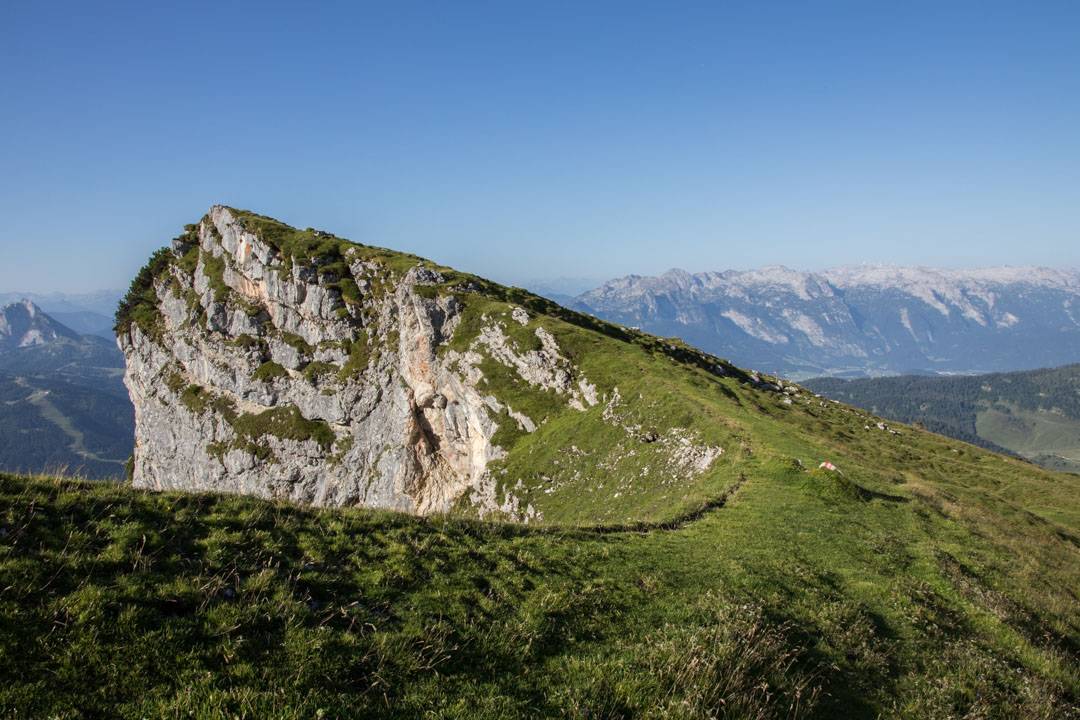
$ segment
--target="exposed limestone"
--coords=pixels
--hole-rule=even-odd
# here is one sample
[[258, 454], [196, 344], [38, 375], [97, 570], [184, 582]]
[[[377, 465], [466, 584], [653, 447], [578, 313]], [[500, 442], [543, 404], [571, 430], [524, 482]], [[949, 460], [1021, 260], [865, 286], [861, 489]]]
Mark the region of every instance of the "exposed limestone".
[[[486, 393], [478, 366], [486, 355], [514, 370], [530, 385], [565, 397], [568, 404], [581, 409], [596, 403], [596, 390], [560, 352], [555, 339], [541, 327], [535, 331], [542, 349], [519, 352], [496, 322], [486, 324], [468, 352], [438, 352], [460, 322], [460, 308], [453, 295], [428, 291], [445, 280], [438, 272], [418, 265], [403, 273], [346, 251], [347, 265], [361, 297], [346, 301], [332, 275], [321, 275], [313, 261], [285, 257], [228, 208], [214, 207], [194, 232], [198, 243], [177, 241], [174, 254], [198, 253], [193, 272], [174, 262], [154, 286], [162, 330], [156, 337], [134, 324], [117, 339], [128, 361], [125, 380], [136, 410], [135, 486], [148, 488], [226, 491], [326, 505], [361, 505], [422, 513], [445, 512], [462, 499], [479, 504], [481, 510], [525, 519], [536, 514], [508, 493], [497, 499], [487, 465], [504, 454], [492, 441], [502, 412], [524, 432], [535, 432], [538, 423]], [[528, 313], [517, 307], [513, 320], [528, 323]]]
[[602, 416], [606, 422], [621, 428], [630, 436], [638, 438], [642, 443], [655, 444], [661, 448], [667, 460], [667, 467], [672, 474], [686, 478], [696, 476], [709, 470], [715, 460], [721, 457], [725, 451], [719, 446], [701, 444], [694, 432], [683, 428], [674, 427], [661, 434], [653, 429], [643, 428], [641, 424], [632, 422], [623, 409], [623, 401], [619, 389], [615, 387], [605, 403]]
[[542, 347], [536, 350], [519, 351], [509, 339], [500, 324], [492, 323], [483, 328], [475, 345], [482, 347], [497, 361], [515, 370], [519, 376], [534, 386], [568, 396], [568, 404], [578, 410], [597, 404], [596, 389], [582, 376], [574, 383], [575, 374], [570, 362], [561, 355], [555, 339], [545, 328], [539, 327], [534, 331]]

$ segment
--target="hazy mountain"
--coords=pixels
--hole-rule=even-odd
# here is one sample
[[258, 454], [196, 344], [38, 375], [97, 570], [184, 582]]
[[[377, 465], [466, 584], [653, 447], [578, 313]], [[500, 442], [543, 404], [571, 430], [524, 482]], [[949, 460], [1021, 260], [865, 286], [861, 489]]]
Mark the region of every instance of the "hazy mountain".
[[829, 397], [864, 408], [876, 414], [907, 423], [920, 423], [931, 430], [992, 449], [1016, 454], [1051, 468], [1080, 473], [1080, 363], [1059, 368], [972, 376], [928, 377], [907, 376], [850, 380], [819, 378], [806, 381], [806, 386]]
[[1060, 365], [1080, 359], [1080, 273], [1039, 268], [994, 268], [964, 271], [880, 266], [845, 267], [814, 274], [773, 265], [759, 270], [691, 273], [676, 269], [659, 276], [630, 276], [614, 280], [577, 297], [574, 306], [597, 316], [664, 335], [676, 336], [737, 363], [797, 378], [819, 375], [876, 375], [912, 372], [988, 372]]
[[0, 293], [0, 306], [28, 299], [56, 320], [80, 334], [92, 334], [112, 339], [113, 316], [118, 302], [123, 293], [118, 290], [102, 290], [86, 293], [28, 293], [8, 292]]
[[94, 335], [112, 340], [113, 336], [113, 321], [112, 317], [88, 311], [62, 312], [55, 311], [50, 313], [51, 317], [77, 332], [86, 335]]
[[536, 279], [519, 284], [530, 291], [564, 305], [570, 306], [574, 301], [575, 297], [601, 285], [603, 281], [599, 279], [584, 278], [556, 277], [558, 278]]
[[24, 292], [0, 292], [0, 305], [28, 299], [50, 314], [57, 312], [75, 312], [86, 311], [111, 318], [124, 291], [115, 289], [104, 289], [83, 293], [50, 292], [46, 293]]
[[62, 470], [95, 478], [120, 477], [133, 445], [133, 411], [122, 381], [123, 357], [113, 340], [76, 333], [27, 300], [0, 308], [0, 469], [33, 472]]
[[61, 339], [78, 340], [79, 334], [57, 322], [43, 312], [29, 300], [25, 300], [0, 307], [0, 352], [11, 350], [17, 348], [27, 348], [54, 342]]

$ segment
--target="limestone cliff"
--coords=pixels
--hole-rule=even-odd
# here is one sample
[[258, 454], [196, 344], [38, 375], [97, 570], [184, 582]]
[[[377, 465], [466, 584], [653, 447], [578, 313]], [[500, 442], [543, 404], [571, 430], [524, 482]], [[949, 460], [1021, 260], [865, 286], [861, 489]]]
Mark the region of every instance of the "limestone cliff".
[[[600, 391], [547, 326], [557, 326], [504, 296], [511, 291], [417, 258], [349, 242], [318, 230], [298, 230], [257, 214], [216, 206], [144, 267], [118, 312], [117, 335], [127, 363], [125, 381], [137, 412], [133, 483], [141, 488], [227, 491], [325, 505], [383, 507], [424, 514], [462, 507], [483, 514], [495, 511], [520, 519], [536, 518], [539, 510], [526, 500], [558, 474], [559, 459], [516, 468], [506, 461], [510, 450], [548, 421], [602, 423], [618, 437], [593, 460], [620, 475], [619, 462], [648, 455], [634, 444], [660, 452], [689, 479], [707, 471], [723, 450], [687, 432], [659, 431], [660, 443], [640, 440], [641, 426], [613, 420], [619, 390]], [[628, 460], [625, 473], [657, 473]]]

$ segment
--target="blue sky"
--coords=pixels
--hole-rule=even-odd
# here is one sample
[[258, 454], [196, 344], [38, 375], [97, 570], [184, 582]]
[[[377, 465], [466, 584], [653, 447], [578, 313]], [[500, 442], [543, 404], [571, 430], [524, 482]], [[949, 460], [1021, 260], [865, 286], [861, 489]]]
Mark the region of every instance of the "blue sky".
[[504, 281], [653, 273], [675, 266], [693, 270], [742, 268], [779, 263], [805, 269], [864, 262], [944, 265], [1031, 264], [1080, 267], [1080, 3], [1072, 2], [857, 2], [576, 2], [236, 4], [5, 3], [0, 11], [0, 213], [0, 290], [79, 290], [124, 286], [149, 254], [216, 202], [249, 208], [301, 226], [315, 225], [364, 242], [406, 250]]

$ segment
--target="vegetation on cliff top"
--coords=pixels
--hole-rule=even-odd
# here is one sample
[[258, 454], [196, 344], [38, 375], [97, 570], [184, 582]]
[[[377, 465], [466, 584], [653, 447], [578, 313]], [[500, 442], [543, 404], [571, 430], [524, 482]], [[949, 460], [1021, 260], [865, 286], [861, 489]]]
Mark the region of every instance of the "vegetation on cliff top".
[[145, 266], [139, 270], [127, 292], [121, 300], [116, 313], [114, 329], [118, 335], [126, 334], [134, 324], [150, 336], [154, 337], [158, 336], [160, 312], [154, 282], [169, 266], [173, 259], [173, 253], [167, 248], [160, 248], [153, 253]]
[[[360, 302], [362, 294], [349, 268], [349, 261], [361, 260], [381, 268], [369, 281], [369, 292], [376, 294], [386, 292], [410, 269], [419, 265], [440, 272], [445, 282], [420, 292], [475, 297], [520, 306], [532, 313], [546, 316], [629, 343], [712, 372], [720, 371], [746, 380], [748, 375], [726, 361], [692, 347], [677, 338], [660, 338], [565, 308], [547, 299], [520, 288], [504, 286], [474, 275], [443, 266], [415, 255], [350, 241], [327, 232], [309, 228], [301, 230], [273, 218], [244, 210], [227, 208], [239, 223], [278, 251], [286, 270], [299, 260], [311, 267], [324, 284], [338, 290], [346, 303]], [[173, 265], [190, 274], [194, 269], [193, 245], [198, 243], [197, 224], [191, 224], [175, 241], [183, 251], [178, 255], [167, 248], [158, 250], [138, 273], [117, 311], [115, 330], [122, 335], [135, 320], [146, 331], [154, 336], [160, 333], [160, 314], [152, 283]], [[229, 293], [223, 279], [224, 260], [201, 254], [217, 301], [227, 300]], [[216, 233], [207, 215], [202, 220]]]

